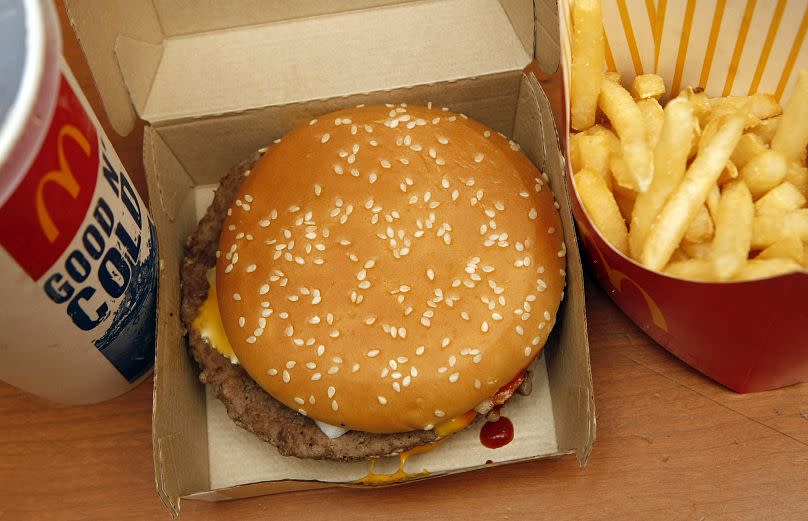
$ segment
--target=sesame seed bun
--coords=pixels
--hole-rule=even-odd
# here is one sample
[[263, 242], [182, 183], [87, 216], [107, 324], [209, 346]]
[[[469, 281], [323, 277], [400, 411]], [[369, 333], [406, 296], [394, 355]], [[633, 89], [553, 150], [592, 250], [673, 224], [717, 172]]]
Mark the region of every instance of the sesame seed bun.
[[365, 107], [338, 111], [296, 128], [268, 150], [243, 183], [222, 229], [217, 257], [217, 290], [224, 328], [241, 365], [264, 390], [291, 409], [326, 423], [375, 434], [427, 429], [473, 409], [512, 379], [539, 354], [554, 323], [564, 286], [565, 251], [560, 220], [545, 178], [512, 142], [477, 122], [444, 110], [402, 105]]

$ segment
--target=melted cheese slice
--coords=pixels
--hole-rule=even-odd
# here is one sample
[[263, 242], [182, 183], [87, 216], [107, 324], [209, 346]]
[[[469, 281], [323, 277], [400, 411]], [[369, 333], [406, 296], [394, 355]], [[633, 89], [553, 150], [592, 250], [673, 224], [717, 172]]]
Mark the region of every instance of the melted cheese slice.
[[216, 350], [224, 356], [231, 360], [232, 364], [238, 364], [238, 360], [232, 348], [228, 338], [224, 330], [218, 304], [215, 276], [215, 268], [208, 271], [207, 277], [209, 284], [208, 294], [191, 326]]

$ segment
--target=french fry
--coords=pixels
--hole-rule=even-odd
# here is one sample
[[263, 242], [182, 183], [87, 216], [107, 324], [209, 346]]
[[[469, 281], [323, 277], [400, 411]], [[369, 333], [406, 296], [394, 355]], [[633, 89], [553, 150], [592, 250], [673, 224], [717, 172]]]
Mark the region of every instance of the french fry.
[[735, 275], [734, 280], [750, 280], [768, 278], [800, 270], [801, 266], [792, 260], [788, 259], [772, 259], [760, 260], [754, 259], [747, 262]]
[[646, 140], [646, 134], [641, 112], [629, 93], [624, 88], [609, 81], [601, 83], [601, 90], [598, 100], [598, 106], [608, 118], [621, 141], [621, 149], [623, 158], [633, 181], [632, 189], [641, 192], [646, 192], [652, 180], [653, 170], [652, 155]]
[[654, 74], [637, 75], [634, 79], [630, 91], [635, 100], [658, 99], [665, 94], [665, 87], [664, 82], [661, 76]]
[[613, 195], [601, 176], [597, 173], [589, 170], [583, 170], [573, 176], [576, 190], [587, 213], [597, 229], [608, 243], [616, 249], [624, 253], [627, 252], [627, 231], [625, 222]]
[[755, 157], [765, 152], [767, 148], [760, 137], [755, 134], [745, 133], [741, 138], [731, 156], [731, 160], [738, 169], [742, 169], [745, 165]]
[[808, 241], [808, 209], [800, 209], [789, 212], [768, 213], [755, 216], [753, 222], [752, 249], [759, 250], [765, 249], [776, 242], [785, 238], [791, 235], [795, 235], [802, 241]]
[[640, 255], [640, 262], [651, 270], [661, 270], [668, 262], [673, 252], [681, 241], [690, 222], [701, 205], [705, 203], [708, 193], [719, 177], [742, 134], [744, 121], [743, 116], [735, 115], [727, 118], [725, 123], [714, 135], [698, 155], [688, 169], [683, 180], [665, 204], [650, 231]]
[[808, 168], [807, 168], [796, 163], [792, 162], [789, 163], [786, 175], [785, 180], [793, 184], [800, 192], [808, 197]]
[[661, 131], [664, 120], [664, 113], [662, 108], [657, 100], [653, 98], [643, 99], [636, 103], [642, 114], [646, 133], [646, 139], [651, 152], [655, 147]]
[[806, 197], [791, 183], [786, 181], [771, 190], [755, 202], [755, 211], [757, 215], [769, 213], [784, 213], [804, 207], [806, 203]]
[[685, 232], [684, 239], [694, 243], [701, 243], [706, 242], [712, 239], [714, 232], [714, 224], [706, 205], [702, 205], [699, 209]]
[[711, 256], [712, 246], [710, 242], [694, 243], [684, 240], [680, 244], [680, 249], [686, 253], [691, 259], [706, 260]]
[[681, 262], [690, 260], [690, 258], [684, 250], [680, 246], [672, 255], [671, 260], [669, 265], [677, 262]]
[[615, 182], [615, 186], [619, 186], [627, 190], [635, 191], [636, 187], [632, 176], [627, 165], [624, 160], [621, 153], [611, 155], [609, 168], [612, 176]]
[[744, 181], [755, 199], [757, 199], [782, 182], [786, 176], [788, 164], [782, 153], [774, 150], [768, 150], [763, 153], [750, 160], [742, 169], [740, 173], [740, 179]]
[[662, 130], [653, 154], [654, 166], [654, 175], [652, 184], [646, 192], [638, 194], [632, 211], [629, 242], [632, 257], [638, 259], [646, 240], [648, 233], [657, 215], [685, 174], [688, 154], [695, 135], [696, 121], [693, 108], [686, 98], [676, 98], [668, 103], [664, 110], [664, 117]]
[[699, 121], [710, 111], [709, 99], [703, 89], [698, 87], [697, 88], [687, 87], [680, 92], [679, 96], [689, 101], [694, 110], [694, 114]]
[[790, 259], [800, 264], [804, 264], [804, 249], [803, 242], [795, 235], [790, 235], [777, 241], [759, 253], [755, 258], [758, 259], [774, 259], [781, 258]]
[[770, 118], [761, 121], [760, 124], [749, 130], [754, 134], [759, 136], [764, 144], [769, 145], [775, 133], [782, 116], [778, 116]]
[[612, 81], [612, 82], [622, 86], [622, 77], [619, 72], [613, 71], [606, 71], [604, 74], [604, 80]]
[[720, 200], [721, 195], [719, 187], [716, 185], [711, 188], [706, 200], [705, 204], [713, 220], [714, 223], [717, 218], [718, 207]]
[[710, 112], [706, 119], [703, 123], [722, 115], [732, 114], [738, 112], [743, 113], [747, 118], [745, 126], [747, 128], [759, 126], [762, 120], [782, 114], [782, 108], [773, 95], [769, 94], [758, 93], [750, 96], [745, 96], [713, 98], [709, 99]]
[[718, 185], [723, 185], [739, 177], [739, 172], [737, 168], [734, 163], [730, 160], [728, 161], [717, 182]]
[[600, 174], [611, 188], [611, 176], [609, 170], [610, 149], [606, 137], [600, 133], [581, 132], [570, 136], [570, 159], [572, 163], [573, 172], [577, 172], [583, 169], [588, 169], [596, 172]]
[[716, 278], [721, 281], [730, 279], [742, 268], [748, 257], [752, 239], [752, 224], [754, 216], [754, 207], [751, 192], [743, 182], [736, 181], [727, 185], [723, 191], [719, 205], [710, 259]]
[[804, 162], [808, 145], [808, 67], [799, 71], [797, 80], [790, 98], [784, 109], [783, 114], [771, 142], [771, 148], [780, 152], [790, 161], [794, 161], [800, 163]]
[[672, 262], [665, 268], [665, 273], [671, 276], [687, 280], [702, 281], [712, 281], [714, 277], [713, 271], [711, 263], [703, 260], [692, 259], [684, 261]]
[[712, 137], [723, 125], [730, 116], [729, 114], [725, 114], [718, 117], [714, 118], [704, 125], [701, 131], [698, 142], [697, 151], [701, 151], [710, 141]]
[[597, 105], [603, 79], [603, 66], [605, 58], [605, 47], [601, 5], [600, 0], [578, 0], [573, 4], [572, 13], [573, 28], [572, 49], [572, 82], [570, 92], [571, 110], [571, 125], [574, 129], [583, 130], [594, 125]]

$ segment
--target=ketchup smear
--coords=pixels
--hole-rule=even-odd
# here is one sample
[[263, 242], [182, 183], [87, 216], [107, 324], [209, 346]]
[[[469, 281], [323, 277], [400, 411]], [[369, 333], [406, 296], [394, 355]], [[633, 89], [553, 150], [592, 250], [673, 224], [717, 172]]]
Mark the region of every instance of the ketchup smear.
[[514, 437], [514, 428], [512, 423], [507, 417], [501, 416], [498, 420], [493, 422], [488, 422], [484, 424], [480, 432], [480, 440], [483, 445], [488, 448], [494, 449], [502, 447], [506, 445], [512, 441]]

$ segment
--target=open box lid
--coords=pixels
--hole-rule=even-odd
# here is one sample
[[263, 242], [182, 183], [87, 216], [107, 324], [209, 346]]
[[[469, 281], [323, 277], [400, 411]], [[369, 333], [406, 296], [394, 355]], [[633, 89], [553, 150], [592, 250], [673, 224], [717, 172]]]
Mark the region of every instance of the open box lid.
[[[206, 116], [231, 113], [258, 108], [480, 76], [522, 69], [535, 57], [546, 72], [558, 68], [558, 15], [554, 0], [349, 0], [295, 2], [254, 0], [180, 2], [175, 0], [86, 2], [66, 0], [69, 16], [88, 60], [112, 126], [121, 135], [129, 134], [138, 116], [155, 126]], [[535, 45], [540, 40], [552, 45]]]

